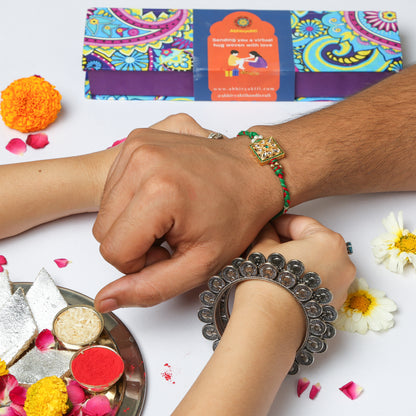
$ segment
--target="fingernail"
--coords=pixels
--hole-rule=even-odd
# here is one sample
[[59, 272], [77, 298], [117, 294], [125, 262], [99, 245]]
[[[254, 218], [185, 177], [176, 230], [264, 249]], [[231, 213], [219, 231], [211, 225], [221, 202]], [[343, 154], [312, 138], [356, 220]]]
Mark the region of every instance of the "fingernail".
[[101, 300], [98, 304], [97, 308], [101, 313], [105, 313], [110, 312], [118, 308], [119, 306], [116, 300], [117, 299], [109, 298], [107, 299]]

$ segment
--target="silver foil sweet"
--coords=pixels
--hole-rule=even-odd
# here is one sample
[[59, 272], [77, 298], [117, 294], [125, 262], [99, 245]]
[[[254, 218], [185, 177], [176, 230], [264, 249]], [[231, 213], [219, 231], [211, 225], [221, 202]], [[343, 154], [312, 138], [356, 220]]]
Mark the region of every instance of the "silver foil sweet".
[[67, 303], [56, 286], [53, 280], [46, 270], [42, 268], [26, 296], [39, 331], [40, 332], [44, 329], [52, 330], [53, 322], [55, 315], [62, 309], [67, 306]]
[[6, 302], [0, 310], [0, 359], [4, 360], [8, 366], [22, 353], [26, 350], [37, 334], [37, 327], [32, 315], [31, 311], [25, 296], [23, 289], [19, 287], [14, 293]]
[[61, 377], [67, 373], [69, 373], [69, 367], [73, 352], [61, 350], [54, 350], [40, 351], [35, 347], [29, 351], [11, 367], [10, 366], [9, 372], [14, 375], [19, 383], [28, 385], [36, 382], [45, 377], [54, 376]]
[[4, 272], [0, 272], [0, 309], [10, 297], [12, 293], [11, 288], [11, 284], [7, 270], [2, 271]]

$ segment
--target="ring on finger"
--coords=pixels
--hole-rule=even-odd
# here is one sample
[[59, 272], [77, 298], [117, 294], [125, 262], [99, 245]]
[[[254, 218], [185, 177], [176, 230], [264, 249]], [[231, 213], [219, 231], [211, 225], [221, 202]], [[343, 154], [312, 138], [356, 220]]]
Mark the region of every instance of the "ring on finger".
[[208, 135], [208, 139], [216, 139], [214, 140], [222, 139], [224, 138], [223, 134], [222, 134], [218, 132], [212, 132]]

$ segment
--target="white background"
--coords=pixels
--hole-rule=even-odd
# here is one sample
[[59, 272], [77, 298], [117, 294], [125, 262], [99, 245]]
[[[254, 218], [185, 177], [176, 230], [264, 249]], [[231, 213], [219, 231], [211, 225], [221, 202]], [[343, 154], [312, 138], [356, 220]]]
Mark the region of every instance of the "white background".
[[[331, 1], [320, 0], [291, 2], [259, 0], [255, 2], [210, 0], [209, 4], [202, 1], [152, 1], [142, 3], [114, 0], [110, 2], [74, 0], [63, 2], [44, 0], [0, 0], [0, 91], [17, 78], [38, 74], [57, 86], [63, 97], [63, 109], [55, 123], [46, 129], [51, 144], [42, 150], [29, 149], [23, 156], [16, 156], [4, 149], [10, 138], [27, 136], [9, 129], [0, 121], [0, 163], [13, 163], [38, 159], [76, 155], [104, 149], [136, 127], [147, 126], [170, 114], [186, 111], [208, 128], [232, 136], [240, 130], [255, 124], [278, 123], [329, 104], [297, 103], [129, 102], [112, 102], [85, 100], [83, 93], [84, 74], [81, 69], [82, 44], [86, 9], [91, 6], [177, 8], [238, 8], [320, 10], [395, 10], [398, 14], [405, 66], [416, 64], [416, 26], [414, 22], [416, 9], [414, 0], [378, 1], [367, 0]], [[358, 276], [366, 278], [370, 285], [386, 292], [399, 306], [395, 328], [383, 334], [370, 333], [364, 336], [342, 332], [331, 342], [328, 350], [311, 369], [301, 371], [300, 376], [307, 376], [313, 383], [320, 382], [323, 389], [313, 402], [305, 394], [299, 399], [296, 395], [297, 376], [287, 378], [272, 407], [270, 415], [300, 414], [317, 415], [367, 415], [414, 414], [416, 409], [414, 375], [414, 300], [416, 292], [416, 271], [408, 270], [402, 275], [396, 275], [375, 264], [370, 249], [370, 241], [384, 231], [381, 221], [391, 211], [403, 210], [406, 228], [416, 229], [415, 200], [413, 193], [397, 193], [326, 198], [296, 207], [293, 211], [313, 216], [342, 234], [346, 240], [352, 242]], [[199, 307], [197, 290], [155, 307], [146, 309], [132, 308], [116, 312], [134, 335], [144, 356], [148, 381], [148, 391], [144, 412], [145, 416], [170, 414], [211, 355], [211, 343], [203, 339], [196, 313]], [[45, 267], [58, 284], [93, 297], [102, 286], [122, 275], [101, 258], [91, 230], [95, 215], [88, 214], [56, 221], [0, 242], [0, 253], [8, 259], [8, 270], [13, 281], [33, 281], [41, 267]], [[366, 389], [359, 399], [351, 401], [337, 389], [351, 379]], [[59, 269], [52, 259], [65, 257], [72, 261], [67, 268]], [[161, 376], [166, 362], [172, 367], [172, 382]]]

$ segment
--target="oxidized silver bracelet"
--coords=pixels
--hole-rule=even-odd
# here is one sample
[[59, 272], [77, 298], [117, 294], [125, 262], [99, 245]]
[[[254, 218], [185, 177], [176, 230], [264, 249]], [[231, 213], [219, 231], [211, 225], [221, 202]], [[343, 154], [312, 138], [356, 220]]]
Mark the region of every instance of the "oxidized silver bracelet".
[[203, 306], [198, 312], [199, 319], [205, 324], [202, 330], [203, 336], [207, 339], [213, 341], [214, 351], [218, 344], [229, 320], [230, 315], [229, 308], [229, 298], [233, 287], [244, 280], [261, 280], [274, 283], [289, 291], [301, 306], [306, 318], [306, 332], [304, 340], [296, 355], [295, 360], [288, 374], [296, 374], [300, 365], [310, 366], [314, 360], [313, 353], [323, 353], [327, 348], [326, 340], [335, 336], [335, 328], [331, 323], [336, 319], [337, 313], [334, 307], [328, 303], [332, 301], [332, 294], [328, 289], [319, 287], [321, 283], [321, 277], [315, 272], [305, 272], [304, 264], [299, 260], [291, 260], [287, 262], [281, 254], [273, 253], [266, 259], [262, 253], [252, 253], [247, 260], [240, 258], [234, 259], [231, 265], [225, 266], [218, 275], [211, 277], [208, 282], [208, 290], [203, 291], [200, 295], [200, 299]]

